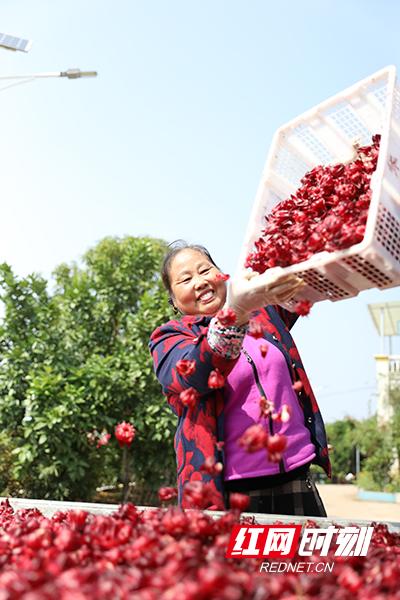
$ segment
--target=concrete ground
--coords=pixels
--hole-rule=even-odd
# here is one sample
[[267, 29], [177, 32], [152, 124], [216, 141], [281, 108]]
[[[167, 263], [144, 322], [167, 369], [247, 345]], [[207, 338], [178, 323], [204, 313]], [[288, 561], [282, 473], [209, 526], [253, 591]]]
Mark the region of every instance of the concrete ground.
[[389, 521], [400, 522], [400, 503], [381, 502], [365, 501], [357, 499], [357, 486], [349, 484], [317, 484], [317, 488], [325, 506], [326, 511], [329, 518], [338, 517], [347, 518], [364, 519], [374, 521]]

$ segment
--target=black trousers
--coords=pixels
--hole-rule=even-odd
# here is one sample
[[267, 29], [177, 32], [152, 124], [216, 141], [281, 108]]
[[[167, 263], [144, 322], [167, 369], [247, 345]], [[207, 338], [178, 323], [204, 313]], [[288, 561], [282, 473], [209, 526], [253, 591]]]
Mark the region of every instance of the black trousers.
[[250, 496], [250, 505], [246, 512], [288, 515], [327, 517], [326, 511], [309, 469], [309, 464], [294, 471], [285, 474], [287, 481], [282, 482], [282, 475], [239, 480], [225, 482], [228, 492], [240, 492]]

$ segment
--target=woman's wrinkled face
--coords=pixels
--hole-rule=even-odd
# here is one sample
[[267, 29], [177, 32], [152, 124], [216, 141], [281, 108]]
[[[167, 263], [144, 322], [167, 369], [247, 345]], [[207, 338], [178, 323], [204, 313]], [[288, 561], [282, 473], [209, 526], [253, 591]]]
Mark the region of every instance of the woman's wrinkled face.
[[226, 297], [226, 285], [224, 281], [217, 280], [216, 276], [220, 271], [202, 252], [188, 248], [180, 251], [172, 260], [169, 271], [172, 294], [172, 298], [176, 307], [185, 315], [205, 315], [214, 316], [218, 311], [224, 305]]

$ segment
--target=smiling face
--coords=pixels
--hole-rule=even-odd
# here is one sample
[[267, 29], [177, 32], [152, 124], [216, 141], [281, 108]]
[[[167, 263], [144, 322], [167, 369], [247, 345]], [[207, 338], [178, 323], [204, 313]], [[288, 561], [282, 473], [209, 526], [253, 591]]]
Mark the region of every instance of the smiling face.
[[169, 273], [172, 294], [172, 298], [176, 307], [185, 315], [205, 315], [214, 316], [218, 311], [224, 305], [226, 297], [226, 285], [224, 281], [220, 281], [216, 279], [216, 275], [221, 271], [200, 251], [187, 248], [177, 253], [170, 264]]

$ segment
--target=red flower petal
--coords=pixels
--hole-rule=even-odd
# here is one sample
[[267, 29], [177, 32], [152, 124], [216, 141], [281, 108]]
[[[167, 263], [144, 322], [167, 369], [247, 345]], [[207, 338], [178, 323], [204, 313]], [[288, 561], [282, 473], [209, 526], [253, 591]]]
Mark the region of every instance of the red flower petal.
[[222, 326], [226, 326], [233, 325], [236, 321], [237, 317], [235, 311], [231, 308], [228, 307], [217, 312], [216, 317]]
[[183, 405], [188, 407], [189, 408], [193, 408], [196, 404], [200, 398], [200, 394], [192, 387], [189, 388], [181, 392], [179, 397]]
[[256, 339], [263, 337], [264, 333], [264, 328], [262, 324], [258, 321], [254, 319], [250, 319], [248, 326], [247, 331], [248, 334]]
[[121, 447], [125, 446], [130, 446], [135, 436], [136, 432], [133, 426], [129, 423], [125, 422], [120, 422], [115, 428], [115, 436], [120, 446]]
[[163, 487], [159, 488], [158, 493], [159, 499], [163, 502], [168, 501], [177, 497], [178, 496], [178, 492], [176, 488], [172, 487]]
[[269, 436], [267, 442], [267, 448], [270, 453], [282, 453], [285, 449], [287, 445], [287, 438], [285, 435], [275, 434], [276, 435]]
[[238, 493], [230, 493], [229, 498], [229, 504], [231, 509], [235, 510], [244, 511], [249, 507], [250, 503], [250, 496], [244, 494]]
[[223, 375], [217, 370], [219, 369], [214, 369], [216, 370], [211, 371], [208, 380], [208, 387], [214, 389], [222, 388], [225, 384], [225, 379]]
[[230, 275], [229, 274], [225, 274], [221, 272], [217, 272], [215, 278], [218, 281], [227, 281], [230, 277]]
[[266, 447], [268, 439], [268, 435], [266, 431], [262, 425], [258, 424], [249, 427], [239, 439], [238, 444], [242, 447], [248, 452], [252, 453], [257, 451]]
[[293, 390], [296, 392], [300, 392], [303, 388], [303, 383], [299, 380], [300, 381], [296, 381], [292, 386]]
[[293, 310], [300, 316], [304, 316], [308, 315], [313, 304], [310, 301], [306, 300], [302, 300], [298, 302], [297, 302]]
[[195, 372], [196, 368], [196, 361], [194, 360], [190, 360], [180, 359], [176, 364], [176, 368], [179, 374], [186, 377], [191, 375]]

